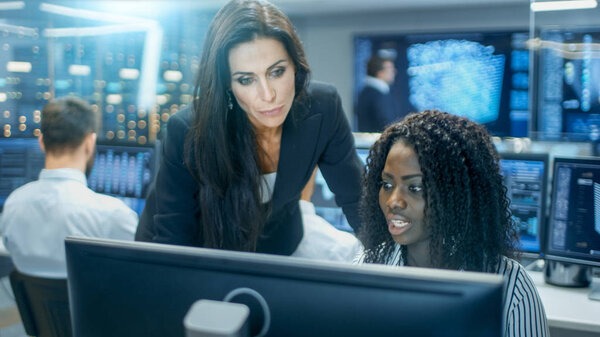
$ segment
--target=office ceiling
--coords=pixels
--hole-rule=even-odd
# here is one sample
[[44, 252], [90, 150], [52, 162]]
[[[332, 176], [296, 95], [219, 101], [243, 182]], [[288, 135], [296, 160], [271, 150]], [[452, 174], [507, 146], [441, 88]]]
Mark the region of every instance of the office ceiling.
[[531, 1], [527, 0], [270, 0], [290, 15], [314, 15], [335, 13], [344, 13], [370, 11], [401, 10], [404, 9], [409, 10], [435, 8], [466, 7], [498, 6], [512, 4], [521, 4], [526, 5]]

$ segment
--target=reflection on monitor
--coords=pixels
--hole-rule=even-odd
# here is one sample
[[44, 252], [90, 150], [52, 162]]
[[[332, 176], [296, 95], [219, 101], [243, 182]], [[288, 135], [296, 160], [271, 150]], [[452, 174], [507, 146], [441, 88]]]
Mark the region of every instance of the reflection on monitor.
[[600, 54], [596, 46], [600, 43], [600, 30], [568, 30], [549, 29], [541, 31], [542, 48], [540, 56], [539, 101], [537, 124], [537, 139], [548, 140], [599, 141], [600, 137]]
[[575, 159], [569, 158], [554, 158], [553, 188], [550, 219], [547, 232], [545, 255], [547, 259], [595, 266], [600, 267], [600, 159], [596, 158]]
[[17, 188], [27, 183], [38, 179], [40, 171], [44, 168], [45, 162], [45, 157], [44, 152], [39, 148], [38, 138], [0, 138], [0, 212], [6, 200], [10, 193]]
[[145, 205], [145, 199], [150, 184], [154, 178], [155, 174], [155, 160], [154, 156], [155, 150], [153, 145], [145, 145], [104, 143], [99, 142], [96, 147], [96, 155], [93, 169], [88, 179], [88, 186], [96, 192], [113, 196], [119, 198], [128, 206], [140, 215]]
[[484, 33], [461, 33], [408, 35], [355, 36], [355, 98], [363, 87], [366, 74], [366, 63], [372, 54], [383, 56], [395, 56], [395, 64], [399, 72], [390, 88], [402, 113], [436, 109], [466, 117], [487, 127], [493, 135], [520, 137], [527, 136], [528, 128], [529, 53], [525, 45], [528, 35], [524, 32], [488, 32]]
[[[317, 171], [316, 181], [313, 195], [311, 199], [312, 202], [315, 206], [316, 213], [337, 229], [349, 232], [353, 232], [352, 228], [348, 222], [341, 208], [336, 205], [333, 192], [329, 189], [323, 176], [320, 171]], [[369, 148], [357, 148], [357, 153], [360, 159], [365, 163], [369, 153]]]
[[247, 304], [250, 309], [250, 328], [253, 336], [263, 329], [264, 315], [258, 298], [262, 298], [271, 318], [265, 336], [454, 336], [500, 336], [502, 329], [503, 281], [500, 275], [417, 268], [397, 268], [392, 266], [339, 264], [279, 256], [146, 243], [83, 238], [66, 238], [66, 252], [70, 305], [74, 336], [147, 336], [184, 336], [183, 316], [196, 300], [203, 299], [222, 301], [228, 294], [245, 293], [233, 297], [232, 301]]
[[548, 154], [529, 154], [501, 153], [500, 166], [509, 199], [511, 200], [510, 207], [513, 218], [518, 225], [519, 236], [521, 245], [520, 249], [523, 252], [539, 254], [540, 250], [541, 235], [540, 232], [545, 220], [546, 195], [548, 176]]

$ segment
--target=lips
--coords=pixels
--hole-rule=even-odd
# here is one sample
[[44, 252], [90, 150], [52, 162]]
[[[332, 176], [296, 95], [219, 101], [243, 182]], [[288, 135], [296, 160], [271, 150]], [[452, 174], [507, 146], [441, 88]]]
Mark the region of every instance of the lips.
[[389, 232], [393, 235], [400, 235], [405, 232], [410, 228], [412, 224], [410, 220], [399, 216], [395, 215], [387, 218], [388, 228]]
[[272, 116], [277, 115], [282, 111], [283, 107], [283, 105], [273, 109], [267, 110], [259, 110], [259, 112], [261, 115], [268, 116]]

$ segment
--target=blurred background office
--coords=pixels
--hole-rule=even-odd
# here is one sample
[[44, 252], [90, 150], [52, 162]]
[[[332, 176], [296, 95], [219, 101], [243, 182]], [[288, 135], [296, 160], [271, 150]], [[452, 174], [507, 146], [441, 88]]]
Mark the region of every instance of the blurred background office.
[[[541, 230], [550, 222], [552, 209], [552, 158], [564, 156], [597, 156], [600, 152], [600, 13], [595, 0], [581, 2], [587, 9], [543, 10], [557, 1], [542, 2], [526, 0], [272, 0], [291, 18], [304, 44], [313, 79], [333, 84], [338, 89], [347, 118], [354, 125], [358, 93], [363, 89], [368, 58], [381, 53], [393, 59], [397, 74], [390, 89], [400, 113], [435, 108], [466, 116], [487, 126], [504, 158], [503, 171], [508, 179], [515, 215], [521, 220], [523, 251], [535, 259], [542, 255], [574, 257], [543, 246], [551, 237]], [[143, 208], [144, 197], [156, 169], [159, 144], [170, 116], [191, 101], [204, 35], [214, 14], [226, 1], [159, 1], [0, 1], [0, 211], [7, 196], [13, 189], [37, 178], [45, 160], [37, 144], [41, 108], [53, 97], [72, 95], [85, 99], [103, 115], [95, 168], [88, 180], [91, 189], [121, 198], [139, 214]], [[351, 230], [318, 173], [313, 201], [317, 212], [338, 229]], [[553, 335], [600, 335], [600, 325], [584, 322], [575, 326], [545, 303]], [[3, 281], [0, 285], [0, 335], [21, 336], [23, 332], [6, 288], [9, 284]], [[587, 231], [586, 254], [577, 255], [577, 261], [600, 267], [600, 224]], [[374, 136], [357, 135], [357, 149], [364, 160]], [[2, 276], [10, 269], [10, 258], [4, 253]], [[525, 157], [514, 157], [512, 153], [525, 153]]]

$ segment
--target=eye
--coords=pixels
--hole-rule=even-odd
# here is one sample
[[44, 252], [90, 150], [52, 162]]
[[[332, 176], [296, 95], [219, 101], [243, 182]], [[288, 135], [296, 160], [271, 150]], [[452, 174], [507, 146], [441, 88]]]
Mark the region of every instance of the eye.
[[284, 73], [286, 69], [285, 67], [278, 67], [271, 72], [270, 76], [273, 78], [277, 78], [281, 77]]
[[250, 77], [239, 77], [237, 80], [237, 82], [244, 86], [251, 84], [253, 81], [254, 80]]
[[409, 189], [410, 192], [417, 193], [421, 193], [423, 190], [423, 186], [419, 185], [410, 185], [408, 189]]
[[393, 185], [390, 183], [386, 181], [382, 181], [381, 184], [381, 188], [385, 191], [391, 191], [393, 189]]

